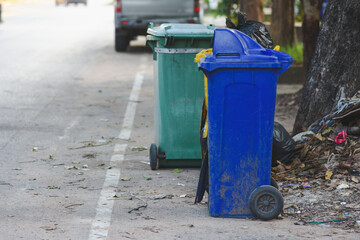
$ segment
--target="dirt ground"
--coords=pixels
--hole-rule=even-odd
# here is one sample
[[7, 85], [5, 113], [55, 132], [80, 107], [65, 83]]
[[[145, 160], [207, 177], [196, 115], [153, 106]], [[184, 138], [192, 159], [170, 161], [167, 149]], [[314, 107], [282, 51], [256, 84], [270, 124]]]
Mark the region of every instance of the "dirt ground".
[[[283, 216], [295, 220], [295, 224], [304, 225], [317, 225], [331, 229], [335, 232], [339, 229], [344, 229], [350, 232], [360, 233], [360, 211], [359, 192], [360, 188], [359, 179], [359, 158], [356, 153], [358, 149], [359, 138], [355, 136], [351, 136], [348, 140], [350, 144], [338, 145], [328, 139], [314, 139], [308, 142], [303, 146], [298, 146], [298, 153], [295, 154], [292, 164], [278, 166], [273, 168], [273, 176], [278, 182], [285, 200], [285, 204]], [[285, 124], [293, 123], [301, 98], [301, 92], [287, 94], [279, 94], [277, 99], [276, 114], [276, 119], [284, 124], [287, 129], [291, 129], [291, 126]], [[329, 165], [336, 165], [337, 167], [330, 168]]]

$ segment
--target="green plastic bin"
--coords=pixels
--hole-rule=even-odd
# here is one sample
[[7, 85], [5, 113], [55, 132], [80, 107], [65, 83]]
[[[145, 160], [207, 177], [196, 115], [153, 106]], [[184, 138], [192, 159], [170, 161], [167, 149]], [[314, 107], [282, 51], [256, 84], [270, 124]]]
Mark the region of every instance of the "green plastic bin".
[[201, 167], [201, 151], [199, 139], [200, 119], [202, 103], [204, 96], [203, 73], [199, 71], [194, 63], [194, 59], [197, 53], [212, 46], [214, 30], [214, 25], [206, 26], [199, 24], [163, 24], [155, 28], [151, 24], [147, 31], [147, 44], [153, 49], [154, 71], [154, 115], [155, 143], [151, 144], [150, 151], [150, 165], [153, 170], [163, 167]]

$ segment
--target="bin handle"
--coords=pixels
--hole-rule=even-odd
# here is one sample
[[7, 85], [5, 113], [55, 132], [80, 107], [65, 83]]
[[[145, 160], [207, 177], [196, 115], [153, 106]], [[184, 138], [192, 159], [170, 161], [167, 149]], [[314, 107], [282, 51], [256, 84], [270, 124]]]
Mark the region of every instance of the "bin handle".
[[275, 51], [281, 49], [278, 47], [275, 48], [276, 50], [269, 49], [264, 49], [262, 46], [245, 34], [239, 31], [232, 29], [216, 29], [214, 36], [213, 53], [215, 57], [230, 57], [230, 56], [242, 58], [247, 59], [247, 57], [250, 57], [248, 60], [251, 60], [252, 55], [267, 55], [276, 57], [278, 62], [283, 63], [279, 74], [285, 71], [289, 68], [293, 61], [292, 57], [286, 53]]
[[[219, 56], [229, 56], [229, 54], [232, 56], [236, 55], [241, 57], [243, 55], [249, 55], [247, 45], [252, 45], [252, 49], [257, 49], [261, 50], [263, 49], [260, 45], [255, 42], [245, 42], [244, 39], [239, 37], [235, 30], [229, 29], [216, 29], [214, 36], [214, 47], [213, 51], [216, 57]], [[220, 42], [223, 44], [216, 44], [216, 42]], [[251, 43], [255, 43], [257, 45], [255, 45]], [[246, 34], [245, 37], [247, 37]]]
[[154, 40], [147, 39], [146, 44], [147, 45], [152, 49], [153, 53], [153, 60], [156, 61], [157, 59], [157, 53], [155, 52], [156, 42], [158, 41]]
[[216, 56], [219, 57], [234, 57], [232, 56], [236, 57], [240, 57], [240, 53], [217, 53]]

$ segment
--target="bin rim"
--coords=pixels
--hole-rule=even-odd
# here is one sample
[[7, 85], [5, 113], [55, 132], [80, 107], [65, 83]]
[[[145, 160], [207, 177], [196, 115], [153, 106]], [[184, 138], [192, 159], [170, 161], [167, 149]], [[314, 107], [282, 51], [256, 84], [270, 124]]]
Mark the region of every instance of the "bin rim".
[[278, 62], [261, 63], [251, 62], [214, 62], [210, 63], [205, 61], [199, 64], [199, 69], [202, 69], [211, 72], [220, 69], [273, 69], [278, 71], [279, 70], [283, 68], [283, 64]]
[[293, 63], [293, 59], [289, 54], [270, 49], [263, 48], [262, 46], [245, 34], [239, 31], [231, 29], [217, 29], [214, 31], [213, 50], [213, 55], [207, 57], [199, 64], [199, 68], [211, 71], [221, 68], [273, 68], [282, 73]]
[[201, 24], [171, 23], [165, 23], [158, 26], [154, 27], [154, 24], [150, 24], [148, 29], [147, 30], [147, 34], [155, 37], [168, 38], [166, 37], [183, 38], [212, 38], [214, 34], [215, 26], [211, 24], [207, 26]]

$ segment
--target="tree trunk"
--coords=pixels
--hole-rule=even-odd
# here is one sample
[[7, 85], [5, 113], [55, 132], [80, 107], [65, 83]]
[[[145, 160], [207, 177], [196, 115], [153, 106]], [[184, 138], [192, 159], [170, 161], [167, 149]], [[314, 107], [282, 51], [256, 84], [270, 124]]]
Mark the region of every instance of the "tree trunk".
[[303, 60], [304, 68], [305, 72], [308, 72], [315, 49], [320, 27], [319, 24], [319, 11], [322, 5], [323, 0], [302, 0], [302, 7], [304, 12], [304, 16], [302, 25], [303, 43]]
[[241, 0], [240, 10], [246, 13], [248, 17], [247, 19], [249, 20], [253, 20], [261, 22], [265, 21], [264, 20], [263, 4], [262, 0]]
[[332, 112], [340, 97], [340, 90], [343, 86], [346, 97], [352, 97], [360, 88], [360, 13], [360, 0], [330, 0], [327, 7], [322, 23], [314, 55], [303, 91], [302, 101], [294, 124], [293, 135], [304, 130], [317, 120], [321, 120], [323, 117]]
[[275, 45], [278, 44], [284, 46], [288, 46], [293, 44], [295, 40], [295, 28], [294, 24], [295, 20], [294, 10], [295, 6], [295, 0], [273, 0], [272, 10], [271, 35], [273, 39]]

